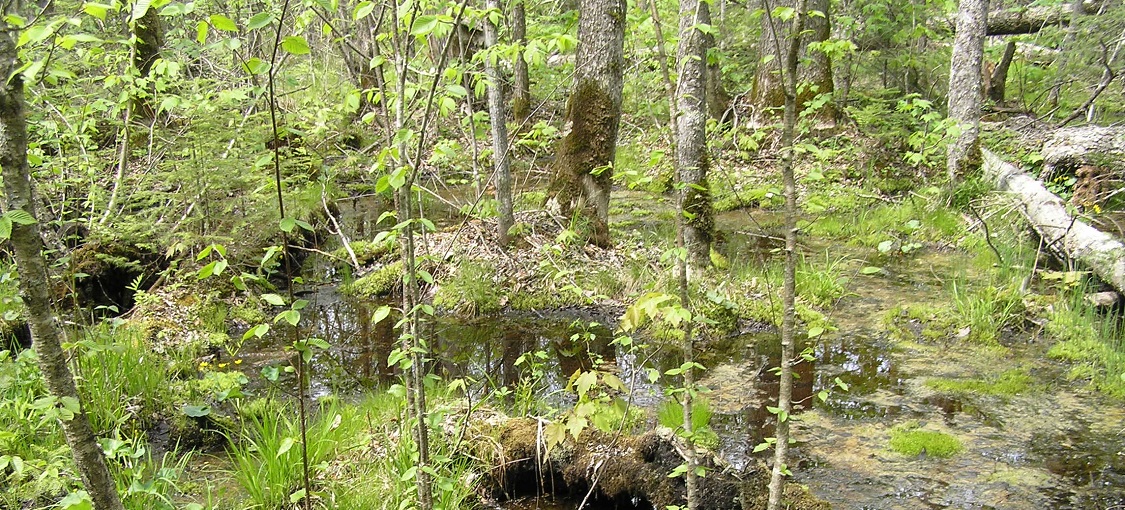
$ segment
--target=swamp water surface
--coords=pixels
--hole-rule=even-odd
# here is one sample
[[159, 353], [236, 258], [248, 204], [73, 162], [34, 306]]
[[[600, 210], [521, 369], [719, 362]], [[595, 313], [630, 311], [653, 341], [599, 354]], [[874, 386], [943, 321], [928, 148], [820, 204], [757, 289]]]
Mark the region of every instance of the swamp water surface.
[[[813, 406], [795, 420], [794, 479], [837, 509], [1125, 509], [1125, 412], [1120, 405], [1065, 381], [1063, 368], [1045, 360], [1045, 343], [1033, 332], [1021, 333], [1009, 350], [983, 353], [950, 343], [895, 342], [880, 325], [886, 313], [897, 305], [947, 299], [939, 281], [965, 262], [955, 253], [928, 253], [913, 259], [908, 268], [889, 268], [883, 275], [854, 277], [832, 317], [839, 330], [823, 335], [814, 347], [815, 362], [803, 364], [794, 399]], [[609, 345], [617, 313], [573, 309], [545, 313], [507, 314], [471, 320], [438, 318], [429, 330], [435, 370], [448, 377], [470, 376], [484, 388], [515, 387], [524, 370], [515, 361], [526, 352], [548, 352], [544, 381], [549, 402], [565, 405], [568, 398], [562, 390], [572, 372], [592, 366], [590, 352], [616, 367], [626, 385], [634, 385], [634, 402], [650, 409], [664, 399], [661, 387], [647, 383], [641, 361]], [[765, 459], [749, 451], [772, 431], [766, 405], [777, 384], [766, 368], [777, 365], [777, 333], [767, 330], [710, 341], [700, 352], [713, 415], [711, 426], [719, 435], [719, 455], [735, 468]], [[313, 358], [312, 394], [355, 394], [397, 380], [385, 363], [398, 341], [389, 321], [371, 326], [369, 316], [382, 303], [364, 303], [339, 295], [332, 284], [305, 288], [312, 318], [306, 334], [327, 339], [333, 348]], [[1037, 380], [1033, 391], [1007, 398], [944, 394], [926, 385], [928, 378], [981, 378], [1023, 367]], [[965, 450], [947, 459], [897, 454], [888, 447], [891, 427], [908, 422], [956, 436]], [[276, 363], [286, 358], [283, 345], [247, 344], [242, 352], [253, 365]], [[747, 225], [720, 225], [734, 248], [761, 247], [761, 238], [736, 234]], [[509, 508], [573, 508], [578, 505], [541, 500], [513, 502]], [[814, 397], [820, 389], [831, 389], [836, 376], [851, 385], [848, 392], [835, 391], [824, 404]], [[663, 370], [677, 365], [673, 354], [655, 366]]]

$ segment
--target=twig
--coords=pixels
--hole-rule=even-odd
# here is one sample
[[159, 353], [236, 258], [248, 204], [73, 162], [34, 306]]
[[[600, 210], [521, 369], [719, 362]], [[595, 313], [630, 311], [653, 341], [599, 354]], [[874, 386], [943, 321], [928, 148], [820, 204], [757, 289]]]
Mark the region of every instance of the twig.
[[982, 225], [985, 236], [985, 240], [990, 248], [996, 256], [1000, 265], [1003, 265], [1003, 258], [991, 239], [991, 237], [987, 222], [982, 217], [976, 209], [970, 205], [969, 210], [973, 215]]

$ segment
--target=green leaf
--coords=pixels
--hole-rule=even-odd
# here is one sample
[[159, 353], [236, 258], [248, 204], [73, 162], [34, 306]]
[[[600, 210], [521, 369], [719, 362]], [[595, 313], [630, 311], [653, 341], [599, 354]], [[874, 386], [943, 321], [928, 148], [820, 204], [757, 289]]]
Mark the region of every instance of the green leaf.
[[210, 24], [217, 30], [229, 32], [237, 32], [238, 28], [234, 21], [227, 17], [220, 14], [214, 14], [209, 17]]
[[206, 405], [183, 405], [182, 410], [183, 414], [189, 417], [195, 418], [206, 417], [211, 413], [210, 407]]
[[5, 240], [10, 239], [11, 234], [12, 230], [12, 222], [10, 218], [6, 216], [0, 216], [0, 240]]
[[300, 319], [300, 313], [294, 310], [287, 310], [280, 313], [275, 317], [274, 321], [275, 323], [281, 320], [284, 320], [291, 325], [295, 326], [299, 323]]
[[410, 31], [410, 35], [417, 36], [424, 36], [434, 31], [439, 22], [438, 17], [434, 15], [424, 15], [418, 17], [415, 19]]
[[353, 20], [359, 20], [368, 16], [372, 13], [375, 7], [375, 3], [370, 1], [365, 0], [357, 4], [353, 12]]
[[93, 510], [93, 504], [87, 492], [80, 490], [69, 494], [57, 503], [57, 507], [61, 510]]
[[269, 324], [260, 324], [246, 331], [242, 337], [243, 342], [244, 341], [252, 337], [262, 338], [268, 332], [270, 328]]
[[576, 392], [581, 396], [586, 394], [592, 386], [593, 387], [597, 382], [597, 374], [593, 371], [585, 371], [579, 376], [575, 382]]
[[130, 22], [134, 22], [140, 19], [146, 15], [149, 9], [151, 4], [151, 0], [138, 0], [134, 3], [130, 21]]
[[868, 266], [861, 268], [860, 273], [864, 275], [871, 275], [876, 274], [882, 272], [882, 268], [874, 266]]
[[271, 64], [256, 57], [253, 57], [244, 63], [243, 68], [246, 72], [252, 75], [258, 75], [263, 74], [269, 70]]
[[106, 15], [110, 7], [104, 4], [92, 3], [86, 3], [82, 6], [85, 13], [102, 21], [106, 21]]
[[287, 233], [291, 233], [297, 224], [296, 220], [292, 218], [282, 218], [279, 223], [280, 229]]
[[270, 12], [263, 12], [255, 15], [250, 18], [247, 24], [248, 30], [254, 31], [269, 25], [274, 21], [274, 15]]
[[384, 305], [377, 309], [373, 314], [371, 320], [371, 324], [374, 325], [379, 323], [388, 317], [391, 311], [390, 306]]
[[277, 366], [266, 366], [261, 369], [261, 373], [262, 377], [271, 382], [275, 382], [279, 379], [280, 371]]
[[810, 339], [818, 337], [826, 330], [822, 327], [816, 326], [818, 327], [813, 327], [808, 330], [807, 334]]
[[296, 440], [292, 437], [285, 437], [282, 441], [274, 458], [279, 458], [289, 451], [295, 444]]
[[306, 492], [304, 488], [302, 488], [292, 493], [289, 497], [290, 503], [295, 505], [301, 501], [306, 498]]
[[326, 340], [319, 338], [310, 338], [308, 342], [313, 346], [323, 350], [327, 350], [330, 348], [330, 344]]
[[300, 220], [296, 220], [296, 225], [305, 230], [311, 232], [315, 231], [314, 230], [313, 226], [307, 222]]
[[311, 52], [310, 48], [305, 38], [298, 36], [286, 36], [282, 42], [282, 49], [293, 55], [303, 55]]
[[209, 24], [205, 21], [201, 21], [197, 23], [196, 32], [196, 41], [200, 44], [205, 44], [209, 28]]
[[199, 270], [197, 275], [197, 279], [204, 279], [210, 277], [215, 271], [216, 266], [218, 261], [212, 261]]
[[285, 304], [284, 298], [279, 295], [271, 293], [261, 295], [261, 299], [274, 306], [284, 306]]

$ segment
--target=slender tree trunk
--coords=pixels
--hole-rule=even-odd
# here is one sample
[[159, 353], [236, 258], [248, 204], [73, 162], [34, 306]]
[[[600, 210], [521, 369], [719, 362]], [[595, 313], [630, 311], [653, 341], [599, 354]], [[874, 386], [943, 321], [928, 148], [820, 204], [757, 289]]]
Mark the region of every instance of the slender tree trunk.
[[680, 34], [678, 50], [678, 80], [676, 96], [676, 165], [679, 184], [683, 186], [679, 194], [684, 216], [684, 242], [690, 263], [697, 268], [710, 265], [710, 250], [714, 225], [713, 212], [707, 178], [709, 164], [706, 139], [707, 106], [705, 101], [706, 53], [704, 34], [697, 27], [709, 20], [708, 4], [697, 0], [680, 0]]
[[[52, 310], [48, 291], [50, 284], [46, 266], [42, 257], [43, 246], [38, 223], [24, 225], [17, 222], [13, 227], [10, 238], [20, 273], [20, 292], [28, 313], [28, 320], [40, 369], [50, 394], [59, 400], [59, 405], [78, 412], [70, 419], [61, 421], [64, 434], [82, 481], [97, 510], [121, 510], [123, 506], [87, 415], [80, 405], [75, 382], [67, 364], [67, 357], [61, 346], [62, 333]], [[27, 163], [27, 129], [24, 112], [22, 76], [15, 72], [19, 65], [18, 53], [13, 39], [17, 30], [5, 23], [4, 30], [0, 35], [0, 73], [10, 78], [0, 90], [0, 169], [2, 167], [6, 212], [21, 210], [37, 218]]]
[[988, 98], [994, 103], [998, 105], [1004, 103], [1006, 92], [1006, 83], [1007, 77], [1016, 49], [1016, 41], [1010, 40], [1006, 44], [1004, 53], [1000, 61], [994, 69], [989, 78], [988, 91]]
[[[492, 56], [485, 58], [485, 67], [488, 80], [488, 102], [493, 142], [493, 158], [497, 181], [496, 196], [499, 203], [498, 233], [500, 244], [506, 246], [510, 243], [509, 232], [514, 222], [512, 196], [512, 178], [510, 170], [510, 159], [508, 149], [508, 136], [506, 122], [505, 104], [500, 73]], [[485, 41], [486, 48], [492, 49], [497, 43], [497, 27], [487, 18], [484, 23]], [[486, 5], [489, 10], [500, 10], [499, 0], [487, 0]]]
[[1083, 2], [1075, 0], [1070, 5], [1069, 15], [1070, 19], [1063, 40], [1060, 45], [1060, 54], [1058, 59], [1054, 62], [1056, 79], [1048, 95], [1047, 106], [1052, 109], [1057, 107], [1062, 89], [1068, 76], [1070, 54], [1074, 46], [1078, 28], [1078, 20], [1084, 13]]
[[558, 146], [554, 167], [555, 176], [548, 192], [548, 208], [566, 216], [579, 212], [591, 229], [589, 240], [595, 245], [606, 247], [610, 245], [608, 218], [611, 183], [621, 111], [624, 60], [623, 53], [624, 33], [627, 11], [626, 0], [581, 0], [574, 88], [568, 103], [563, 137]]
[[960, 130], [958, 137], [949, 145], [947, 160], [948, 177], [951, 187], [961, 175], [979, 166], [979, 129], [981, 109], [981, 93], [983, 48], [988, 0], [961, 0], [952, 55], [948, 101], [949, 118], [955, 120]]
[[[768, 510], [780, 510], [787, 463], [789, 440], [789, 416], [792, 411], [793, 366], [795, 359], [795, 331], [796, 325], [795, 294], [797, 218], [796, 189], [793, 167], [796, 122], [798, 107], [797, 72], [800, 43], [797, 37], [791, 37], [783, 55], [780, 42], [775, 46], [779, 61], [784, 62], [783, 80], [785, 97], [781, 143], [782, 150], [781, 169], [785, 199], [785, 262], [782, 295], [783, 313], [781, 335], [780, 377], [777, 406], [780, 410], [777, 416], [775, 453], [769, 488]], [[805, 0], [799, 0], [791, 34], [802, 34], [805, 22]], [[767, 17], [771, 24], [773, 17]]]
[[[418, 453], [415, 478], [418, 510], [432, 510], [434, 505], [430, 461], [426, 398], [424, 382], [424, 360], [419, 324], [421, 319], [419, 314], [420, 294], [415, 246], [415, 210], [413, 206], [413, 178], [415, 171], [411, 168], [406, 183], [395, 191], [394, 199], [398, 221], [406, 223], [399, 235], [401, 256], [403, 261], [402, 294], [402, 308], [404, 319], [400, 334], [401, 348], [411, 361], [404, 377], [407, 393], [407, 405], [412, 433]], [[396, 9], [391, 7], [392, 25], [397, 28], [393, 37], [398, 90], [395, 102], [395, 132], [400, 132], [407, 126], [406, 100], [411, 42], [412, 37], [400, 25]], [[406, 139], [402, 139], [398, 146], [400, 163], [412, 168], [414, 162], [410, 158], [410, 148]], [[447, 42], [440, 58], [439, 68], [444, 66], [450, 46]]]
[[511, 37], [513, 43], [520, 45], [521, 50], [517, 54], [514, 64], [512, 110], [514, 118], [518, 125], [525, 123], [531, 115], [530, 102], [530, 83], [528, 67], [523, 50], [527, 43], [526, 32], [526, 11], [524, 0], [517, 0], [513, 3], [511, 18]]
[[[706, 101], [708, 113], [712, 118], [719, 120], [729, 120], [727, 118], [732, 98], [723, 85], [721, 68], [718, 62], [708, 56], [710, 50], [716, 48], [716, 38], [713, 32], [705, 32], [703, 36], [703, 52], [706, 71], [704, 81]], [[704, 13], [706, 18], [701, 20], [701, 24], [712, 25], [710, 7]]]

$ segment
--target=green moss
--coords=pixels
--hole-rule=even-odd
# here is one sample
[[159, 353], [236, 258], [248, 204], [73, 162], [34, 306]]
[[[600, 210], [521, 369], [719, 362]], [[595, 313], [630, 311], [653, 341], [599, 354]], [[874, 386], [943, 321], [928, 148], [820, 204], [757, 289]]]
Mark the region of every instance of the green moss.
[[939, 391], [948, 393], [990, 395], [1007, 397], [1027, 392], [1033, 388], [1032, 378], [1024, 369], [1014, 369], [1003, 372], [996, 377], [981, 379], [962, 379], [934, 378], [926, 381], [926, 385]]
[[514, 310], [529, 311], [549, 309], [558, 309], [588, 304], [588, 299], [574, 289], [567, 289], [537, 288], [535, 289], [525, 289], [513, 292], [509, 297], [509, 307]]
[[397, 261], [379, 268], [364, 276], [350, 283], [344, 284], [339, 287], [339, 291], [344, 295], [362, 298], [368, 298], [390, 294], [400, 285], [403, 272], [403, 266], [401, 261]]
[[891, 437], [889, 445], [892, 451], [909, 456], [917, 456], [923, 453], [931, 457], [946, 458], [953, 456], [963, 450], [963, 446], [959, 439], [951, 435], [936, 431], [922, 430], [916, 421], [911, 421], [891, 428]]
[[[394, 238], [389, 236], [379, 242], [364, 240], [353, 241], [350, 245], [356, 257], [356, 261], [362, 266], [366, 266], [378, 261], [395, 250], [396, 244]], [[347, 260], [349, 256], [345, 248], [341, 247], [333, 251], [332, 255], [338, 259]]]

